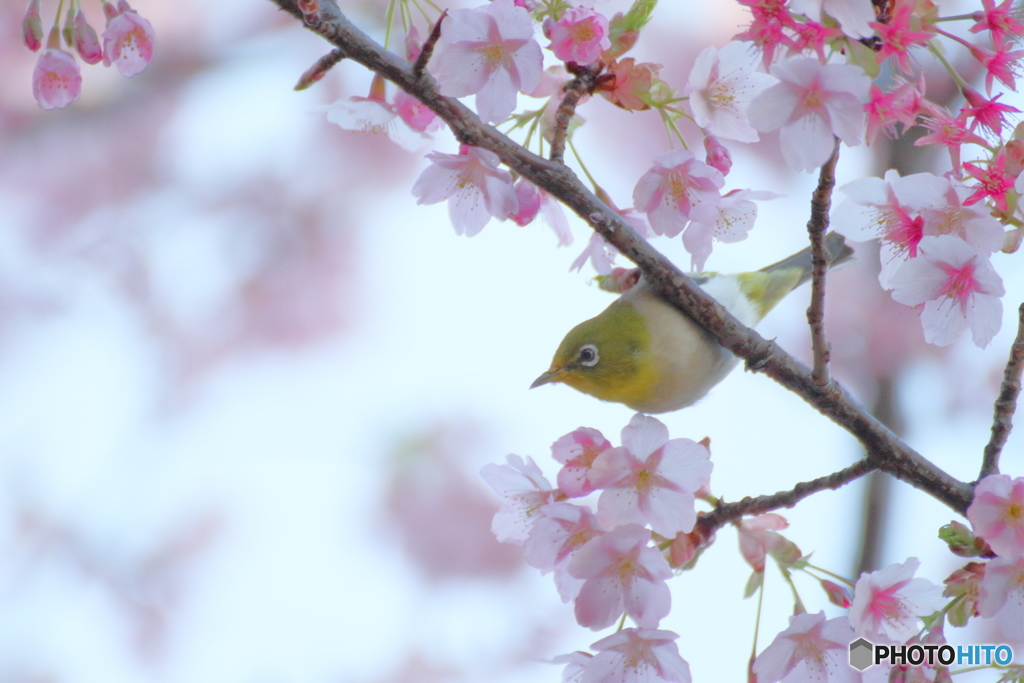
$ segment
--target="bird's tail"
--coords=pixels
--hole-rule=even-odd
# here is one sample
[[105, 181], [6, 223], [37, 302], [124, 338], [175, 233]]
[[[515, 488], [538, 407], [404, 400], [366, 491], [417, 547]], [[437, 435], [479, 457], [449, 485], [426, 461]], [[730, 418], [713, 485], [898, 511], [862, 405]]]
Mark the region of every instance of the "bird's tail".
[[[745, 273], [740, 276], [741, 285], [751, 300], [758, 303], [761, 318], [792, 290], [810, 279], [812, 271], [812, 249], [808, 247], [778, 262], [765, 267], [755, 273]], [[825, 237], [825, 248], [830, 257], [830, 269], [851, 260], [853, 256], [853, 249], [846, 244], [843, 236], [835, 232], [830, 232]]]
[[[811, 278], [812, 266], [812, 249], [808, 247], [778, 262], [762, 268], [760, 272], [770, 273], [775, 271], [793, 269], [799, 269], [800, 275], [794, 287], [806, 282]], [[854, 251], [845, 241], [844, 236], [836, 232], [830, 232], [825, 235], [824, 244], [830, 258], [830, 269], [835, 267], [852, 259]]]

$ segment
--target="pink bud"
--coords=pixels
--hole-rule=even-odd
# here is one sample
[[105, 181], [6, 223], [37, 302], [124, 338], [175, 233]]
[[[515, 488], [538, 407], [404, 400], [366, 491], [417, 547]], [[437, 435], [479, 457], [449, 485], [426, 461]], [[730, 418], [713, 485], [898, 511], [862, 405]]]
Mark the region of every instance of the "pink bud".
[[708, 134], [704, 140], [704, 144], [706, 152], [706, 163], [710, 166], [718, 170], [724, 175], [728, 175], [732, 165], [731, 155], [728, 150], [715, 136]]
[[103, 51], [95, 31], [88, 23], [83, 12], [79, 10], [75, 16], [73, 36], [75, 48], [84, 61], [89, 64], [95, 64], [103, 59]]
[[532, 222], [535, 218], [540, 209], [541, 199], [540, 192], [537, 187], [528, 181], [520, 179], [515, 188], [515, 192], [519, 208], [517, 212], [507, 216], [520, 226], [524, 226]]
[[413, 25], [404, 39], [404, 45], [407, 61], [411, 64], [417, 60], [422, 50], [422, 40], [419, 35], [418, 29]]
[[22, 33], [25, 44], [31, 51], [38, 51], [42, 44], [43, 31], [41, 19], [39, 11], [39, 0], [30, 0], [22, 24]]
[[106, 18], [108, 22], [118, 16], [120, 12], [116, 7], [108, 2], [104, 1], [103, 4], [103, 10]]
[[852, 597], [848, 589], [831, 581], [823, 579], [821, 585], [831, 603], [843, 608], [849, 608], [852, 603]]

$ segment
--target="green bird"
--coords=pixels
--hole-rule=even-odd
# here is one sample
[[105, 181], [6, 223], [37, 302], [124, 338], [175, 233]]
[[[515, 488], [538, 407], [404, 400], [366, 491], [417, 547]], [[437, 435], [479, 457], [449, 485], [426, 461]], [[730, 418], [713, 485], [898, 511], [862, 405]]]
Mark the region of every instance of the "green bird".
[[[666, 302], [641, 278], [638, 284], [627, 291], [597, 316], [581, 323], [569, 331], [557, 349], [549, 369], [534, 381], [530, 388], [559, 382], [604, 401], [618, 402], [640, 412], [651, 414], [673, 411], [691, 405], [703, 397], [737, 365], [738, 359], [691, 319]], [[758, 271], [737, 274], [697, 273], [689, 276], [744, 325], [754, 326], [784, 297], [811, 277], [812, 258], [810, 247]], [[837, 232], [826, 234], [825, 244], [833, 267], [851, 260], [853, 251]]]

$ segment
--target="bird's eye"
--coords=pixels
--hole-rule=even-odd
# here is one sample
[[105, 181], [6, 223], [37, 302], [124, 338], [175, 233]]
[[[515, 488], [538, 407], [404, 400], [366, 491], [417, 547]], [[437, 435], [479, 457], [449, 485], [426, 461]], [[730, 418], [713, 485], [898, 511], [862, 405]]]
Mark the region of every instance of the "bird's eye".
[[598, 352], [596, 346], [589, 344], [580, 348], [577, 357], [577, 361], [584, 366], [591, 367], [595, 366], [599, 360]]

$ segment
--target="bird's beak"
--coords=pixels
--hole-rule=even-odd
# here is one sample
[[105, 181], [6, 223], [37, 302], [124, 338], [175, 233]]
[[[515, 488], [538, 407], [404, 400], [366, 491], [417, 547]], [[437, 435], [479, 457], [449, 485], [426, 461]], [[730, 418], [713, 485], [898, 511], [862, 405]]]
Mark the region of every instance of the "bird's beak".
[[560, 382], [563, 375], [563, 370], [560, 368], [552, 368], [542, 374], [531, 384], [530, 389], [538, 387], [545, 384], [556, 382]]

